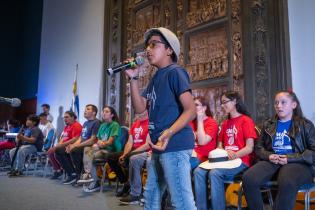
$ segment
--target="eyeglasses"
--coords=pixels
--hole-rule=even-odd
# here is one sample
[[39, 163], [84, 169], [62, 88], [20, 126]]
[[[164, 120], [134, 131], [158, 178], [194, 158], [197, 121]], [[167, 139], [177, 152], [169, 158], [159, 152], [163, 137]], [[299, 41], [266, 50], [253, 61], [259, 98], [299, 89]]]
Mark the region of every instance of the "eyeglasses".
[[223, 101], [222, 100], [221, 105], [223, 105], [231, 101], [232, 100], [225, 100], [227, 101]]
[[155, 48], [157, 44], [160, 44], [158, 43], [166, 45], [166, 43], [158, 40], [152, 40], [152, 41], [148, 43], [145, 45], [145, 49], [147, 49], [149, 47], [151, 49]]

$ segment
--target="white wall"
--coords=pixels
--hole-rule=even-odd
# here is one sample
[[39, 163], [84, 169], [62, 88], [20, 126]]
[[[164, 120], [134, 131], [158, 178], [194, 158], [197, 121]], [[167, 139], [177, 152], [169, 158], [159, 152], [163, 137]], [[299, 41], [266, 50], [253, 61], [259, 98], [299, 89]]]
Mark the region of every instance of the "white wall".
[[44, 0], [41, 45], [40, 64], [38, 90], [38, 96], [37, 94], [38, 104], [37, 111], [40, 112], [40, 104], [47, 103], [51, 105], [51, 114], [55, 117], [54, 125], [61, 129], [63, 126], [62, 116], [63, 112], [69, 110], [72, 98], [72, 87], [76, 64], [79, 64], [78, 77], [78, 88], [80, 103], [80, 122], [84, 122], [83, 113], [86, 104], [91, 103], [99, 107], [101, 104], [102, 98], [103, 72], [102, 74], [103, 56], [103, 39], [104, 17], [104, 0]]
[[291, 62], [293, 85], [293, 89], [299, 97], [302, 107], [304, 113], [306, 117], [315, 122], [315, 107], [314, 103], [315, 99], [315, 91], [314, 93], [315, 85], [315, 39], [314, 41], [315, 33], [315, 24], [314, 17], [315, 0], [288, 0], [289, 14], [289, 26], [290, 34]]

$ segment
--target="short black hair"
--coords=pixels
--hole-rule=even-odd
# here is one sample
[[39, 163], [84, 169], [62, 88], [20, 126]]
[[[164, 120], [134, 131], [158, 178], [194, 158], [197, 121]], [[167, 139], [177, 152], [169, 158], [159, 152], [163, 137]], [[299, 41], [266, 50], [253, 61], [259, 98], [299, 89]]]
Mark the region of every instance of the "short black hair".
[[49, 109], [50, 109], [50, 105], [46, 103], [44, 104], [42, 104], [41, 107], [45, 107]]
[[34, 126], [38, 126], [39, 122], [39, 117], [37, 115], [33, 114], [32, 114], [28, 116], [27, 119], [28, 120], [32, 121], [34, 124]]
[[97, 115], [98, 111], [98, 109], [95, 105], [91, 104], [87, 104], [86, 107], [91, 106], [93, 111], [97, 114], [94, 115]]
[[77, 115], [75, 114], [76, 113], [70, 110], [68, 111], [66, 111], [65, 114], [67, 114], [74, 118], [76, 120], [77, 119]]
[[45, 113], [41, 113], [40, 112], [39, 117], [46, 117], [49, 116]]
[[146, 40], [145, 41], [145, 46], [147, 46], [148, 42], [152, 36], [159, 36], [162, 42], [165, 43], [165, 48], [168, 49], [166, 48], [170, 48], [174, 51], [173, 52], [171, 56], [171, 58], [173, 62], [177, 62], [177, 58], [174, 50], [170, 45], [169, 43], [163, 35], [162, 33], [157, 30], [153, 30], [148, 36]]

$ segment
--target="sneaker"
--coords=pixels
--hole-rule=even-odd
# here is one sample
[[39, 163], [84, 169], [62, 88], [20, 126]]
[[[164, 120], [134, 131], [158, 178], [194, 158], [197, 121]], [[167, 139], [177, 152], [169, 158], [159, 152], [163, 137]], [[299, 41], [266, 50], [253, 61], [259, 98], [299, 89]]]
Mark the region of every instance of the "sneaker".
[[120, 202], [123, 204], [131, 204], [136, 205], [140, 204], [140, 196], [133, 196], [129, 194], [129, 195], [126, 196], [120, 199]]
[[83, 174], [82, 174], [81, 178], [76, 182], [80, 183], [89, 183], [93, 181], [94, 180], [91, 175], [90, 173], [85, 173]]
[[111, 180], [115, 179], [117, 177], [115, 172], [112, 171], [108, 173], [108, 178]]
[[68, 176], [66, 180], [62, 182], [62, 184], [69, 185], [75, 182], [76, 182], [76, 176], [70, 175], [72, 176]]
[[128, 195], [130, 190], [130, 185], [127, 183], [126, 182], [123, 186], [122, 190], [117, 192], [116, 195], [116, 197], [120, 197]]
[[54, 172], [52, 177], [49, 178], [51, 179], [57, 179], [64, 173], [61, 171], [56, 171]]
[[94, 182], [96, 181], [92, 182], [91, 182], [89, 186], [85, 188], [83, 188], [83, 191], [89, 193], [97, 191], [101, 190], [100, 189], [100, 183], [98, 181]]

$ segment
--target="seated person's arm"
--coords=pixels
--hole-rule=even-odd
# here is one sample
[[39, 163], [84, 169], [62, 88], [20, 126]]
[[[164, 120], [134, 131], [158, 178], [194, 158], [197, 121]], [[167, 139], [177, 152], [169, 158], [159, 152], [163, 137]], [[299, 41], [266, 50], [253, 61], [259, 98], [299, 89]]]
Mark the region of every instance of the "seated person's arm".
[[60, 139], [58, 145], [57, 143], [56, 147], [65, 147], [71, 144], [73, 144], [78, 141], [80, 136], [79, 136], [72, 138], [72, 139], [65, 142], [64, 143], [62, 139]]
[[114, 142], [116, 138], [116, 136], [112, 136], [110, 137], [109, 137], [107, 141], [98, 141], [97, 143], [99, 147], [103, 149], [107, 147], [108, 146], [113, 145]]
[[124, 161], [122, 160], [126, 157], [125, 156], [129, 154], [132, 149], [133, 144], [133, 140], [132, 135], [129, 135], [129, 137], [127, 143], [125, 145], [123, 153], [119, 158], [120, 161]]
[[150, 149], [149, 141], [151, 141], [150, 136], [151, 135], [147, 134], [146, 141], [146, 143], [142, 145], [133, 151], [133, 152], [137, 152], [146, 151], [149, 149]]
[[27, 137], [22, 135], [16, 138], [19, 139], [21, 141], [27, 142], [33, 144], [36, 142], [36, 137], [33, 136], [29, 137]]
[[76, 145], [76, 147], [84, 147], [91, 146], [95, 143], [97, 142], [97, 138], [96, 135], [92, 135], [90, 138], [83, 142]]
[[220, 141], [219, 140], [217, 148], [224, 149], [223, 146], [222, 142]]
[[246, 155], [248, 155], [253, 152], [254, 148], [254, 140], [253, 138], [250, 138], [246, 139], [246, 146], [241, 149], [240, 150], [236, 152], [237, 157], [242, 157]]

